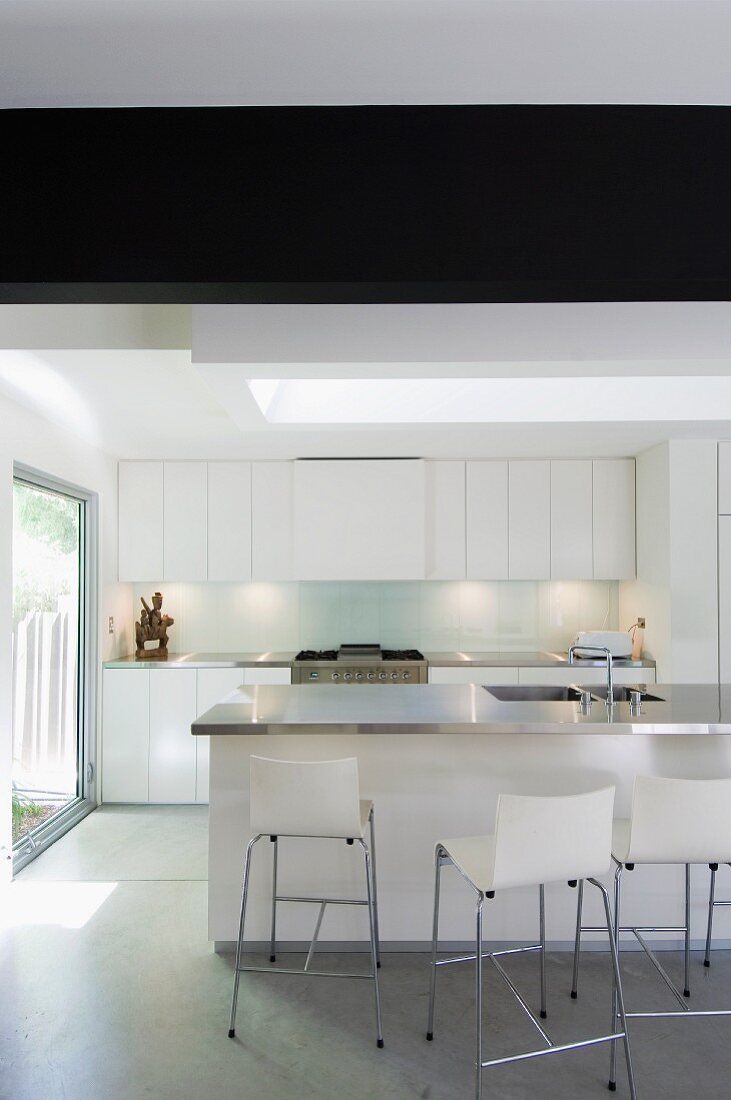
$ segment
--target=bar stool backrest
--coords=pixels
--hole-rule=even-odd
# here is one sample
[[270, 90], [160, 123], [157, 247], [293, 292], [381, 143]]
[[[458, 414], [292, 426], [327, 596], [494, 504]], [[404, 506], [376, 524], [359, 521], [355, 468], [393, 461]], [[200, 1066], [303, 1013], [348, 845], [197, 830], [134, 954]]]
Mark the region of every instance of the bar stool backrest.
[[358, 838], [362, 836], [359, 795], [358, 763], [356, 758], [322, 761], [285, 761], [251, 756], [250, 761], [250, 825], [254, 833], [345, 838]]
[[703, 780], [638, 776], [635, 780], [630, 828], [629, 850], [626, 859], [627, 863], [698, 863], [731, 861], [731, 778]]
[[608, 870], [611, 860], [612, 823], [615, 788], [609, 787], [580, 795], [539, 797], [501, 794], [498, 801], [495, 832], [495, 860], [494, 885], [496, 889], [524, 885], [533, 885], [562, 880], [572, 880], [600, 876]]

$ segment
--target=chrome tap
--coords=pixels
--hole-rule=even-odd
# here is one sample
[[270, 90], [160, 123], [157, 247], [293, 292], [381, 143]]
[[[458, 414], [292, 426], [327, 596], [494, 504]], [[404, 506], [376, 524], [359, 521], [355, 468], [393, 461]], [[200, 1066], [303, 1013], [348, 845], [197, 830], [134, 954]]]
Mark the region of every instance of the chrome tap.
[[613, 661], [612, 652], [606, 647], [574, 644], [569, 647], [568, 654], [568, 664], [574, 665], [574, 654], [576, 650], [596, 652], [604, 655], [607, 665], [607, 697], [606, 701], [608, 706], [612, 706], [614, 702]]

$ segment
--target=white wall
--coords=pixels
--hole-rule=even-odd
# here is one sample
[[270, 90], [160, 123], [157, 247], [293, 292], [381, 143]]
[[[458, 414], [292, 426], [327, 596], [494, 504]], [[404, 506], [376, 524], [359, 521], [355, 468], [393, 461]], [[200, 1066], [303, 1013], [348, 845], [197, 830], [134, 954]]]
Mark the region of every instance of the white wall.
[[639, 616], [646, 617], [645, 653], [657, 661], [657, 682], [713, 683], [718, 681], [717, 509], [717, 481], [716, 442], [708, 440], [673, 440], [636, 455], [637, 580], [619, 585], [619, 613], [622, 626], [627, 627]]
[[[6, 625], [0, 632], [0, 879], [10, 873], [11, 817], [11, 659], [12, 567], [13, 463], [18, 462], [98, 494], [100, 537], [98, 606], [95, 610], [100, 624], [98, 662], [129, 652], [132, 645], [131, 586], [117, 584], [117, 540], [116, 461], [103, 453], [78, 442], [70, 431], [64, 431], [4, 397], [0, 397], [0, 621]], [[113, 615], [119, 631], [113, 637], [106, 633], [107, 618]]]

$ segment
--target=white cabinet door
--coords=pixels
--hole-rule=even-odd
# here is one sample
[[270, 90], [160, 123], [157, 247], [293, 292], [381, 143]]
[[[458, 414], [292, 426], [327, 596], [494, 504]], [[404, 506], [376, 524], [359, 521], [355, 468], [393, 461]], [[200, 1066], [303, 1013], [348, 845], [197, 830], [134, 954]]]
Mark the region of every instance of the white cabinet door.
[[718, 587], [719, 609], [719, 677], [722, 684], [731, 683], [731, 516], [721, 515], [718, 520]]
[[508, 463], [504, 461], [467, 461], [466, 466], [466, 575], [468, 579], [487, 580], [508, 578]]
[[551, 574], [550, 538], [551, 534], [550, 513], [550, 461], [509, 461], [509, 579], [549, 579]]
[[241, 670], [245, 673], [243, 682], [248, 685], [286, 685], [291, 684], [291, 671], [290, 667], [279, 667], [251, 666]]
[[194, 803], [196, 795], [196, 739], [191, 733], [191, 725], [197, 716], [196, 693], [196, 668], [150, 670], [149, 709], [150, 732], [149, 743], [149, 801], [155, 803]]
[[[244, 683], [245, 668], [211, 668], [197, 670], [197, 692], [196, 717], [199, 717]], [[209, 736], [196, 736], [194, 739], [196, 751], [196, 771], [195, 802], [207, 803], [209, 799], [209, 772], [210, 740]]]
[[425, 575], [425, 477], [423, 460], [307, 460], [295, 462], [294, 521], [295, 577], [304, 580], [402, 580], [423, 579]]
[[426, 579], [444, 580], [465, 578], [465, 463], [460, 461], [429, 461], [425, 463], [426, 481]]
[[551, 461], [551, 578], [573, 580], [593, 579], [592, 470], [592, 460]]
[[430, 666], [428, 672], [429, 684], [466, 684], [489, 685], [509, 685], [518, 683], [518, 668], [499, 666], [436, 667]]
[[[537, 668], [521, 667], [519, 671], [519, 682], [523, 684], [544, 685], [558, 685], [565, 686], [573, 684], [584, 685], [605, 685], [607, 681], [606, 667], [584, 667], [577, 665], [548, 668]], [[655, 668], [628, 668], [614, 668], [614, 682], [618, 684], [655, 683]]]
[[102, 798], [104, 802], [148, 802], [149, 704], [149, 687], [150, 673], [143, 669], [105, 669], [103, 673], [102, 746]]
[[731, 442], [725, 441], [718, 444], [718, 512], [722, 515], [731, 514]]
[[120, 462], [118, 466], [118, 580], [123, 581], [148, 581], [157, 582], [163, 579], [163, 462]]
[[164, 467], [164, 580], [169, 581], [205, 581], [207, 577], [207, 477], [206, 462], [165, 462]]
[[207, 519], [207, 550], [208, 580], [226, 582], [251, 581], [251, 464], [247, 462], [216, 462], [207, 464], [207, 477], [208, 512]]
[[595, 579], [609, 579], [613, 580], [634, 579], [636, 574], [635, 535], [635, 463], [633, 459], [615, 459], [611, 460], [594, 460], [593, 466], [593, 574]]
[[293, 462], [254, 462], [252, 466], [252, 580], [294, 580], [292, 561], [293, 549], [292, 519], [293, 495]]

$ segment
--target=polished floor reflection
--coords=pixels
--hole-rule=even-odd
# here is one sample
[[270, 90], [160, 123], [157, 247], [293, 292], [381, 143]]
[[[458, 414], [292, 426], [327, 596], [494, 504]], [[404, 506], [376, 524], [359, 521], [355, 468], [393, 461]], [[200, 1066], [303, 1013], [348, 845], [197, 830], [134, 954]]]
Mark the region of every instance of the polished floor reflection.
[[[100, 1096], [120, 1100], [199, 1100], [201, 1096], [253, 1100], [458, 1100], [472, 1096], [472, 973], [447, 967], [440, 983], [435, 1041], [424, 1042], [428, 977], [426, 955], [386, 953], [381, 974], [386, 1049], [371, 1043], [372, 1005], [357, 983], [312, 982], [254, 974], [242, 978], [238, 1039], [226, 1038], [233, 961], [213, 954], [206, 940], [206, 880], [207, 811], [202, 807], [109, 807], [95, 812], [19, 875], [0, 905], [0, 1094], [3, 1100], [97, 1100]], [[719, 1020], [637, 1022], [632, 1031], [639, 1096], [675, 1100], [727, 1096], [731, 1056], [731, 1022]], [[606, 1094], [607, 1050], [600, 1049], [486, 1072], [485, 1095], [507, 1100], [564, 1100], [568, 1096], [599, 1099]], [[587, 952], [582, 963], [581, 1000], [570, 1001], [571, 954], [548, 954], [549, 1022], [556, 1041], [608, 1025], [608, 956]], [[527, 1048], [535, 1041], [529, 1024], [495, 975], [487, 975], [485, 1001], [490, 1057]], [[701, 951], [692, 954], [693, 1007], [716, 1007], [731, 1000], [731, 952], [716, 951], [711, 972], [704, 971]], [[635, 952], [623, 958], [626, 997], [635, 1008], [663, 1004], [669, 999], [641, 956]], [[536, 961], [525, 956], [510, 967], [530, 995], [538, 992]], [[672, 952], [661, 957], [673, 974], [682, 969], [682, 954]], [[617, 1096], [626, 1095], [626, 1081], [620, 1075]]]

